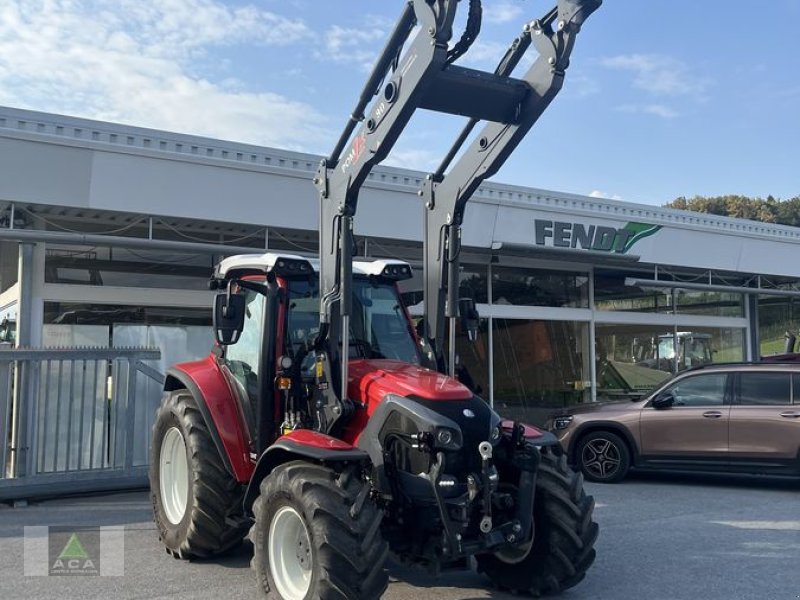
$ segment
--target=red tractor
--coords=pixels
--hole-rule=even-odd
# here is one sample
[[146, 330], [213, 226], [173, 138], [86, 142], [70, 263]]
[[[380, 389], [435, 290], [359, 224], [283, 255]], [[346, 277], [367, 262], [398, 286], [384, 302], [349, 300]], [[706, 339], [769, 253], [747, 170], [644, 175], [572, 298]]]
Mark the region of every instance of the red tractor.
[[[530, 426], [504, 420], [454, 376], [456, 319], [472, 335], [478, 332], [474, 302], [457, 298], [461, 227], [466, 202], [483, 180], [495, 173], [560, 90], [577, 32], [601, 0], [562, 0], [541, 19], [527, 23], [493, 74], [454, 65], [480, 31], [481, 0], [470, 0], [465, 32], [457, 43], [450, 45], [458, 0], [409, 0], [375, 67], [349, 122], [330, 157], [322, 161], [314, 182], [320, 194], [320, 259], [280, 254], [236, 256], [222, 260], [213, 272], [215, 347], [206, 359], [169, 368], [154, 431], [151, 460], [151, 492], [158, 532], [169, 553], [178, 558], [209, 557], [237, 545], [247, 534], [254, 547], [253, 565], [260, 589], [269, 597], [286, 599], [379, 598], [387, 586], [385, 563], [390, 550], [398, 560], [438, 569], [475, 562], [499, 587], [537, 595], [561, 591], [581, 581], [594, 559], [598, 528], [592, 519], [594, 501], [584, 493], [581, 476], [570, 470], [554, 436]], [[417, 107], [468, 117], [467, 125], [439, 169], [428, 177], [420, 194], [425, 206], [425, 331], [418, 336], [401, 301], [397, 283], [412, 276], [409, 264], [393, 260], [353, 261], [353, 222], [360, 188], [371, 168], [384, 159]], [[540, 55], [521, 78], [510, 75], [532, 43]], [[456, 160], [457, 155], [479, 121], [485, 124]]]

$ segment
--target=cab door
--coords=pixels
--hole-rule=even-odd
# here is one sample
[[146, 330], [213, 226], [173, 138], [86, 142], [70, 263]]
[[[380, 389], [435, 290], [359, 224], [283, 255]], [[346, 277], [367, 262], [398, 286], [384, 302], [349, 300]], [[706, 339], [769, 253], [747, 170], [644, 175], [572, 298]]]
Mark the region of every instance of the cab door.
[[[754, 369], [736, 373], [735, 399], [731, 411], [730, 434], [730, 453], [734, 466], [749, 467], [762, 467], [767, 470], [789, 467], [797, 468], [797, 459], [800, 446], [800, 376], [787, 370], [773, 370]], [[794, 386], [794, 405], [792, 400]]]
[[257, 407], [260, 396], [262, 359], [265, 313], [264, 295], [250, 290], [245, 290], [246, 306], [243, 330], [239, 339], [236, 343], [225, 347], [224, 353], [220, 361], [220, 366], [237, 401], [237, 409], [247, 424], [251, 440], [254, 438]]
[[675, 468], [727, 463], [729, 447], [728, 431], [730, 415], [730, 387], [729, 374], [722, 372], [698, 372], [680, 378], [660, 393], [658, 397], [672, 395], [673, 403], [665, 408], [655, 408], [652, 401], [643, 408], [640, 417], [640, 430], [643, 461]]

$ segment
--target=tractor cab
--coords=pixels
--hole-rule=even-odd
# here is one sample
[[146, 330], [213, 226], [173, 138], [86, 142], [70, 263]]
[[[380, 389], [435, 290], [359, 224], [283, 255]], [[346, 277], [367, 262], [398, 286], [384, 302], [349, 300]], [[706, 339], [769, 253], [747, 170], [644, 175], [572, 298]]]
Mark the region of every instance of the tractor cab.
[[[241, 255], [223, 259], [214, 271], [212, 287], [219, 290], [215, 311], [218, 363], [239, 401], [241, 411], [250, 431], [255, 453], [278, 436], [300, 428], [319, 429], [322, 417], [313, 408], [317, 362], [316, 346], [320, 331], [318, 262], [294, 255], [267, 253], [260, 255]], [[395, 260], [353, 262], [352, 311], [349, 323], [348, 352], [349, 362], [357, 367], [350, 375], [356, 409], [381, 401], [379, 397], [366, 395], [356, 382], [379, 367], [384, 373], [412, 369], [423, 371], [423, 358], [418, 341], [397, 288], [397, 282], [413, 276], [408, 263]], [[258, 408], [262, 400], [277, 394], [271, 403], [277, 428], [266, 426], [259, 427]], [[226, 311], [236, 312], [240, 314], [226, 316]]]

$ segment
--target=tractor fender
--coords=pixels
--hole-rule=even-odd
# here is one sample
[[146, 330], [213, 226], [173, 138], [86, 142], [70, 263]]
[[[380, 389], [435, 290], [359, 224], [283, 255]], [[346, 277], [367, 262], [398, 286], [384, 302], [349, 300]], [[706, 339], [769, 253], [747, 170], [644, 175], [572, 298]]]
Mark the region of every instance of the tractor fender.
[[250, 480], [253, 470], [253, 463], [250, 456], [250, 445], [246, 427], [239, 416], [231, 390], [212, 354], [198, 361], [177, 364], [167, 370], [165, 376], [164, 391], [168, 392], [185, 388], [194, 398], [212, 439], [227, 471], [238, 483], [246, 483]]
[[325, 465], [347, 462], [365, 463], [369, 462], [369, 456], [366, 452], [332, 436], [313, 431], [300, 429], [291, 432], [281, 437], [262, 454], [257, 463], [244, 497], [244, 510], [247, 515], [252, 515], [252, 506], [259, 493], [261, 483], [278, 465], [297, 460], [302, 460]]

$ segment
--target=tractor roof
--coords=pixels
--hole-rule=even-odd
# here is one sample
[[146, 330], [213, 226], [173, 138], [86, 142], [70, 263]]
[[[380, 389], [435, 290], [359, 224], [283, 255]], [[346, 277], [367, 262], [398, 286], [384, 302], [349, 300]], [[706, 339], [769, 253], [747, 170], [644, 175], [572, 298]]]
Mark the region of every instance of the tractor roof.
[[[224, 259], [218, 263], [214, 270], [213, 279], [221, 280], [248, 275], [274, 272], [278, 275], [299, 275], [319, 272], [319, 259], [311, 259], [297, 255], [270, 252], [262, 254], [235, 255]], [[410, 265], [404, 261], [389, 259], [382, 259], [371, 261], [353, 261], [353, 274], [357, 276], [380, 276], [395, 280], [410, 279], [413, 275]]]

